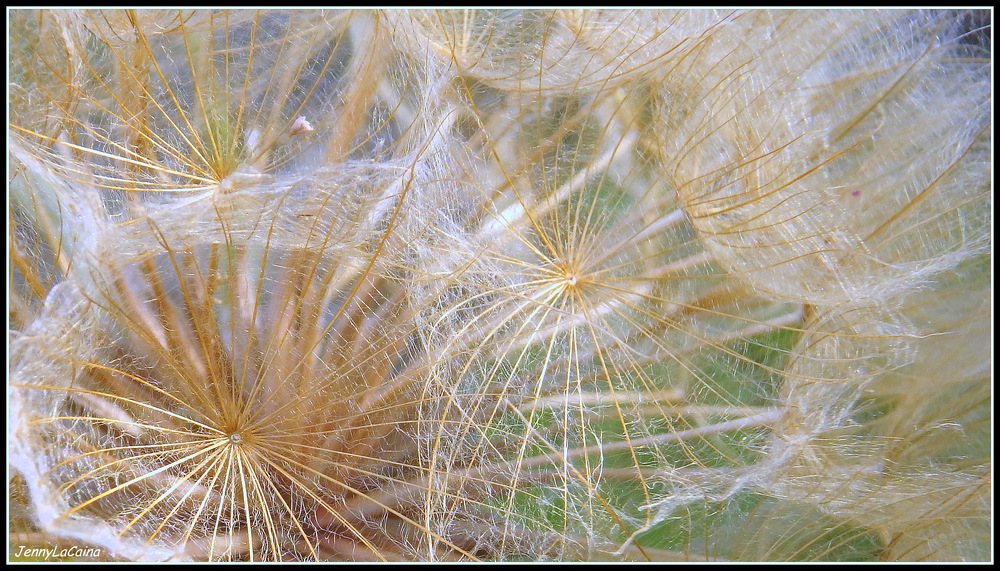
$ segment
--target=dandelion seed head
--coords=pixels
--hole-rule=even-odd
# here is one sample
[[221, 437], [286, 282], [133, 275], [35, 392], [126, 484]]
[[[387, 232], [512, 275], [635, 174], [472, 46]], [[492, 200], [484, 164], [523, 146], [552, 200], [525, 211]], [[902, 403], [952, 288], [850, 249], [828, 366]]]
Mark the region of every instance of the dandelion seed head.
[[11, 263], [10, 462], [28, 490], [29, 531], [47, 539], [88, 542], [122, 559], [263, 561], [496, 560], [796, 560], [977, 559], [988, 553], [990, 513], [989, 268], [992, 157], [989, 54], [982, 11], [550, 10], [334, 11], [268, 10], [11, 11], [9, 259]]

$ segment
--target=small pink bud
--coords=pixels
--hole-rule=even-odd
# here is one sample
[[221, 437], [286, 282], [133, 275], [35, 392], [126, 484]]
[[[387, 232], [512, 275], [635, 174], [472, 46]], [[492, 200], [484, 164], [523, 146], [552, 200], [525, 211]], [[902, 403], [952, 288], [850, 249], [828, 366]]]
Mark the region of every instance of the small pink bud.
[[306, 119], [305, 116], [299, 116], [293, 124], [289, 133], [289, 138], [297, 135], [310, 133], [315, 130]]

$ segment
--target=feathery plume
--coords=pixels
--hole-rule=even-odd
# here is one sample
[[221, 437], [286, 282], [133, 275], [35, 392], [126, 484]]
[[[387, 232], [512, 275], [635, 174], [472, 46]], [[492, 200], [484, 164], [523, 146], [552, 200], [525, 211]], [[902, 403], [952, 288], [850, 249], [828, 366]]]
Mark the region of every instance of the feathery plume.
[[990, 520], [989, 262], [991, 243], [991, 60], [983, 11], [579, 11], [11, 10], [9, 461], [29, 492], [25, 508], [37, 533], [100, 547], [116, 558], [147, 560], [804, 560], [974, 560], [987, 558]]

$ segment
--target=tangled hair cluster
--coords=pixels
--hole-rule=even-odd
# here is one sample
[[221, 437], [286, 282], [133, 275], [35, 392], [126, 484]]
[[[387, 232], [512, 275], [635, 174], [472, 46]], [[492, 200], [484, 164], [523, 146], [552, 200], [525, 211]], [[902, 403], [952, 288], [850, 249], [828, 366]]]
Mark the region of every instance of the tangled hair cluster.
[[989, 11], [208, 11], [14, 11], [9, 12], [10, 479], [12, 544], [72, 542], [100, 547], [108, 558], [147, 560], [988, 560], [991, 519], [991, 59]]

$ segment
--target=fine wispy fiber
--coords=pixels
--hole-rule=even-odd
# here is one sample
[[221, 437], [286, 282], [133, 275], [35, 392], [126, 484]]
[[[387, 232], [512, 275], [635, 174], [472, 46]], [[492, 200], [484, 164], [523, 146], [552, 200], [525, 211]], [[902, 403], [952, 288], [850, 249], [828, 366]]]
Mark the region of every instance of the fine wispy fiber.
[[538, 560], [737, 561], [980, 561], [991, 559], [992, 12], [988, 10], [654, 10], [282, 11], [284, 10], [8, 10], [9, 545], [91, 545], [108, 560], [363, 561]]

